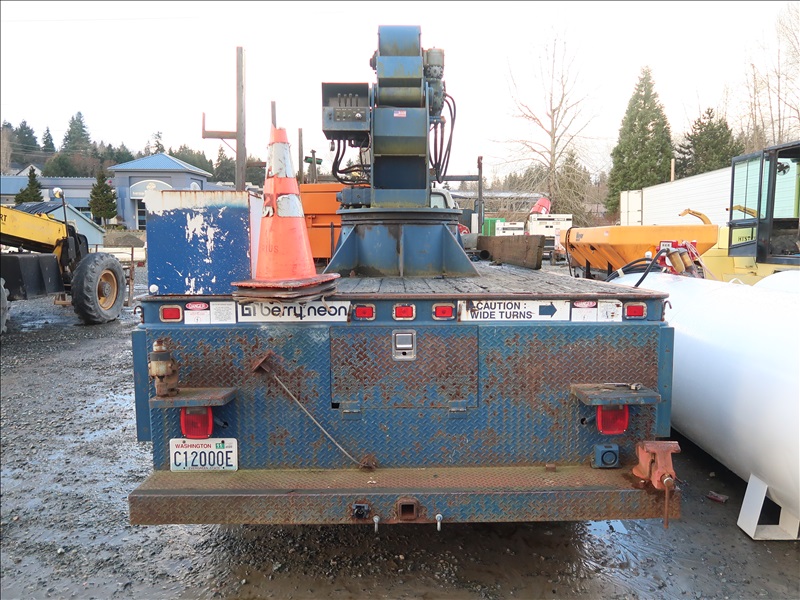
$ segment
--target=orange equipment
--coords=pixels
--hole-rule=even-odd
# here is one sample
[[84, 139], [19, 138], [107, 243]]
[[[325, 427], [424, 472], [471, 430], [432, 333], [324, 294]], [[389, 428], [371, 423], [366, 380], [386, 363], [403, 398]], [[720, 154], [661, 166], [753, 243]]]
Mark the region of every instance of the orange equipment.
[[286, 130], [272, 126], [266, 177], [264, 188], [264, 200], [258, 245], [258, 251], [255, 279], [233, 283], [234, 286], [251, 290], [234, 292], [234, 296], [262, 299], [275, 298], [282, 299], [293, 298], [306, 300], [318, 298], [336, 286], [332, 282], [339, 274], [317, 274], [309, 240], [298, 186], [291, 161], [289, 145]]
[[717, 243], [718, 235], [718, 225], [692, 224], [692, 225], [608, 226], [578, 228], [574, 227], [560, 232], [560, 242], [565, 247], [573, 266], [588, 267], [601, 271], [614, 271], [637, 259], [644, 257], [648, 250], [654, 257], [663, 241], [690, 241], [701, 255]]
[[300, 196], [305, 217], [306, 225], [312, 253], [313, 259], [330, 259], [337, 244], [341, 230], [341, 216], [337, 214], [340, 204], [336, 197], [337, 193], [343, 189], [344, 185], [340, 183], [315, 183], [299, 185]]

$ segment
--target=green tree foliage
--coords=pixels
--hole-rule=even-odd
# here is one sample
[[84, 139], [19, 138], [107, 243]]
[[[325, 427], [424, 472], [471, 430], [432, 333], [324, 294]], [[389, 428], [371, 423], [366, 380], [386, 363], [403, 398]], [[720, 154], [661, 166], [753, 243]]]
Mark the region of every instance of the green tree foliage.
[[40, 154], [41, 148], [37, 140], [34, 130], [23, 119], [18, 127], [14, 129], [15, 139], [12, 147], [11, 158], [12, 162], [18, 162], [22, 163], [35, 161]]
[[135, 158], [133, 153], [123, 143], [115, 150], [114, 154], [113, 163], [116, 164], [121, 164], [127, 162], [133, 161]]
[[744, 144], [736, 139], [725, 118], [716, 118], [713, 108], [708, 108], [705, 113], [695, 120], [689, 133], [685, 134], [685, 141], [677, 146], [676, 153], [676, 177], [681, 178], [688, 177], [723, 168], [730, 167], [732, 158], [744, 153]]
[[47, 127], [42, 137], [42, 149], [44, 153], [50, 155], [54, 154], [56, 150], [55, 147], [51, 132], [50, 133], [49, 127]]
[[91, 140], [81, 112], [78, 112], [70, 119], [67, 131], [64, 136], [61, 148], [61, 152], [65, 152], [70, 154], [83, 153], [88, 153], [91, 149]]
[[180, 146], [177, 150], [169, 149], [168, 154], [171, 156], [198, 168], [213, 174], [214, 169], [214, 165], [211, 160], [207, 158], [204, 152], [192, 150], [185, 144]]
[[610, 213], [619, 211], [619, 194], [625, 190], [635, 190], [669, 181], [673, 154], [670, 128], [662, 106], [655, 91], [650, 69], [646, 66], [642, 71], [622, 121], [617, 144], [612, 151], [612, 167], [609, 174], [609, 189], [605, 204]]
[[551, 212], [572, 214], [574, 226], [590, 226], [589, 215], [586, 205], [589, 190], [593, 187], [592, 180], [590, 173], [579, 161], [575, 152], [568, 151], [563, 162], [558, 167], [556, 203], [551, 208]]
[[90, 193], [89, 207], [94, 217], [103, 219], [104, 223], [109, 219], [117, 216], [117, 194], [113, 187], [109, 184], [105, 170], [101, 170], [97, 175], [95, 184], [93, 186]]
[[226, 155], [222, 146], [219, 146], [217, 161], [214, 166], [213, 175], [214, 181], [221, 182], [235, 182], [235, 160]]
[[78, 176], [77, 171], [70, 160], [70, 159], [65, 153], [57, 152], [46, 163], [42, 171], [43, 176], [48, 177], [73, 177]]
[[[252, 163], [262, 162], [259, 158], [255, 157], [249, 156], [247, 161], [249, 166], [246, 167], [245, 176], [245, 181], [249, 182], [260, 187], [264, 185], [266, 176], [266, 168], [249, 164]], [[320, 166], [318, 166], [318, 176], [321, 171]]]
[[42, 187], [36, 175], [36, 173], [33, 167], [30, 167], [28, 174], [28, 185], [15, 196], [15, 204], [19, 204], [27, 202], [41, 202], [43, 198], [41, 191]]

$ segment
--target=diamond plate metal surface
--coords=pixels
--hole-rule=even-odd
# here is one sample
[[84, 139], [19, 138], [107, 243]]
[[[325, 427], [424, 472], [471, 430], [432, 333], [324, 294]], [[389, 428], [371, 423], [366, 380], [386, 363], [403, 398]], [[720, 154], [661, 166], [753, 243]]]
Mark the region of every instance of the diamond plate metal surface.
[[[389, 336], [394, 328], [312, 325], [212, 327], [208, 328], [149, 328], [148, 348], [157, 337], [163, 339], [179, 365], [181, 387], [237, 387], [236, 400], [215, 409], [215, 437], [235, 437], [239, 441], [241, 469], [288, 468], [341, 468], [352, 464], [274, 379], [273, 373], [255, 367], [261, 361], [275, 365], [284, 384], [338, 444], [358, 460], [372, 454], [381, 467], [589, 464], [595, 444], [618, 443], [623, 464], [635, 463], [634, 442], [654, 437], [655, 407], [631, 406], [630, 429], [620, 436], [601, 436], [593, 423], [594, 409], [570, 397], [569, 384], [635, 381], [658, 390], [660, 370], [658, 347], [662, 328], [655, 324], [626, 325], [563, 324], [553, 325], [428, 326], [415, 328], [419, 340], [417, 361], [392, 362]], [[157, 408], [150, 410], [155, 469], [168, 469], [168, 439], [180, 437], [179, 408]], [[360, 406], [356, 419], [343, 418], [342, 406], [350, 402]], [[454, 418], [450, 401], [464, 401], [463, 418]]]

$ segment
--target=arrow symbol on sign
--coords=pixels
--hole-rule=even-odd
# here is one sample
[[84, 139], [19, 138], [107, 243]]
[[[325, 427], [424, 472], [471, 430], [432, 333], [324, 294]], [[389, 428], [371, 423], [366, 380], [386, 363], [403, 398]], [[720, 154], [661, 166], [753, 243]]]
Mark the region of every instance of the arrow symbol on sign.
[[552, 302], [548, 305], [539, 305], [539, 316], [547, 316], [551, 317], [557, 313], [557, 309]]

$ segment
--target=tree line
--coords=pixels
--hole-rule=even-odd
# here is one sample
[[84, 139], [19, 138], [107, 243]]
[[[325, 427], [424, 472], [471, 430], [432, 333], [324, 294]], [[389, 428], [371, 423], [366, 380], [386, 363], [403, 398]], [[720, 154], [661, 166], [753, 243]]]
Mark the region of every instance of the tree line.
[[[41, 167], [42, 175], [48, 177], [95, 177], [110, 167], [154, 154], [165, 153], [211, 174], [210, 181], [231, 182], [235, 180], [235, 159], [228, 157], [221, 145], [215, 163], [206, 157], [205, 153], [191, 148], [183, 144], [176, 149], [164, 147], [161, 132], [155, 132], [141, 151], [133, 152], [123, 143], [118, 147], [91, 139], [83, 114], [78, 112], [70, 119], [61, 146], [57, 150], [49, 127], [45, 129], [40, 144], [34, 131], [24, 119], [16, 127], [5, 120], [2, 124], [2, 170], [6, 171], [11, 163], [33, 164]], [[260, 185], [265, 178], [265, 168], [256, 166], [248, 166], [246, 174], [247, 180]], [[262, 162], [256, 157], [248, 157], [248, 163]]]
[[[593, 225], [588, 209], [589, 204], [604, 205], [610, 220], [618, 215], [620, 193], [671, 181], [699, 174], [730, 166], [733, 157], [800, 137], [800, 29], [786, 25], [800, 20], [798, 3], [789, 3], [777, 25], [778, 59], [769, 67], [760, 69], [751, 64], [746, 80], [747, 107], [735, 133], [725, 114], [709, 106], [698, 115], [690, 130], [674, 138], [649, 68], [643, 66], [620, 125], [617, 141], [610, 154], [611, 164], [609, 171], [592, 172], [586, 165], [583, 133], [589, 122], [582, 116], [585, 98], [576, 93], [578, 77], [565, 44], [557, 39], [547, 43], [540, 58], [541, 84], [534, 93], [520, 93], [512, 73], [512, 96], [518, 115], [528, 126], [515, 142], [521, 150], [515, 156], [520, 165], [512, 174], [483, 183], [486, 189], [541, 193], [550, 199], [553, 212], [572, 213], [575, 226]], [[11, 157], [27, 163], [24, 157], [45, 157], [44, 175], [96, 176], [110, 165], [165, 151], [158, 131], [141, 151], [134, 155], [123, 144], [119, 148], [91, 141], [81, 113], [77, 113], [71, 120], [60, 149], [56, 151], [49, 128], [45, 130], [40, 146], [32, 129], [23, 121], [18, 127], [2, 124], [3, 139], [11, 139]], [[236, 160], [227, 157], [221, 145], [214, 164], [204, 154], [182, 145], [176, 150], [170, 148], [166, 153], [212, 174], [213, 181], [234, 181]], [[245, 179], [261, 183], [264, 179], [264, 167], [249, 167]], [[248, 157], [248, 162], [260, 162], [258, 158]]]

